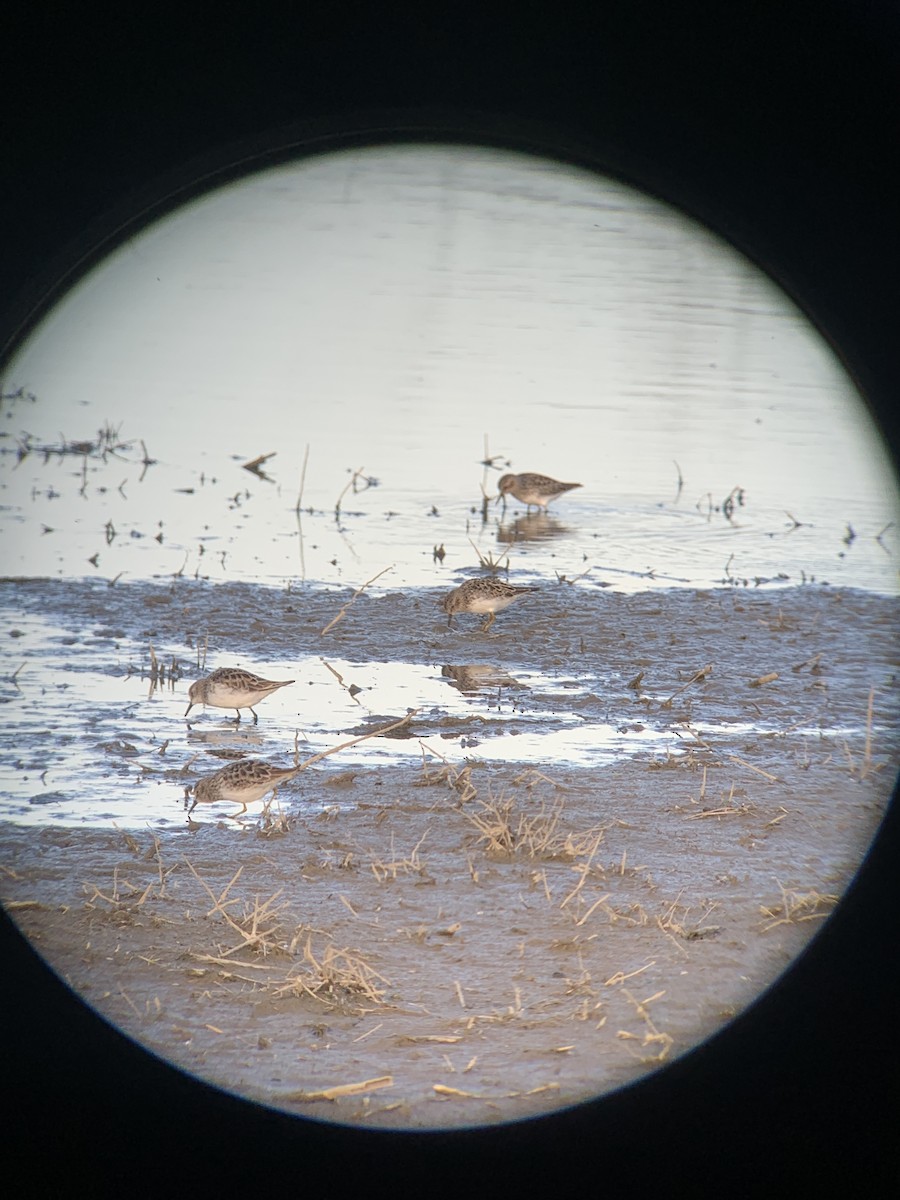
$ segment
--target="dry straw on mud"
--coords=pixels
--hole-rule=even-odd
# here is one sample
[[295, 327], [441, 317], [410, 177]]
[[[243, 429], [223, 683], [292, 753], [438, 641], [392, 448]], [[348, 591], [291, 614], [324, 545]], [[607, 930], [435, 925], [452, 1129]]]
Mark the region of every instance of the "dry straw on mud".
[[178, 867], [177, 863], [164, 867], [159, 838], [154, 836], [151, 847], [142, 855], [138, 842], [129, 834], [124, 832], [123, 837], [130, 852], [136, 857], [142, 857], [144, 861], [157, 860], [158, 878], [141, 888], [120, 877], [119, 866], [114, 867], [111, 888], [105, 892], [94, 883], [83, 883], [84, 891], [89, 894], [86, 904], [89, 908], [97, 907], [98, 902], [105, 904], [111, 912], [124, 912], [139, 908], [149, 899], [163, 899], [166, 895], [166, 882], [169, 875]]
[[524, 855], [531, 858], [572, 858], [595, 852], [604, 831], [598, 827], [579, 833], [564, 830], [561, 825], [565, 807], [561, 798], [551, 801], [541, 800], [536, 811], [520, 809], [515, 796], [492, 796], [489, 791], [487, 799], [478, 799], [478, 810], [464, 813], [464, 818], [479, 831], [478, 844], [483, 844], [487, 853], [502, 855]]
[[418, 854], [430, 831], [426, 830], [412, 849], [408, 854], [399, 856], [395, 853], [393, 832], [391, 836], [391, 851], [389, 860], [386, 862], [379, 857], [374, 857], [370, 863], [372, 871], [379, 883], [389, 880], [396, 881], [399, 875], [405, 875], [416, 874], [423, 877], [426, 873], [426, 866]]
[[[431, 786], [445, 782], [449, 788], [458, 794], [460, 805], [477, 796], [477, 790], [472, 781], [472, 764], [461, 767], [454, 765], [444, 756], [420, 740], [419, 743], [422, 754], [422, 778], [416, 786]], [[441, 760], [443, 767], [431, 773], [427, 766], [426, 752]]]
[[[659, 1065], [665, 1060], [674, 1044], [674, 1038], [669, 1034], [658, 1029], [650, 1015], [648, 1005], [665, 995], [665, 991], [660, 991], [643, 1001], [637, 1001], [628, 990], [623, 988], [622, 993], [635, 1008], [645, 1027], [645, 1031], [642, 1037], [623, 1030], [618, 1031], [617, 1037], [625, 1042], [629, 1052], [633, 1054], [643, 1063], [649, 1065]], [[652, 1046], [656, 1048], [656, 1052], [650, 1055], [633, 1050], [628, 1043], [639, 1040], [642, 1050]]]
[[332, 1101], [351, 1096], [365, 1095], [370, 1092], [393, 1086], [394, 1082], [393, 1077], [389, 1075], [385, 1075], [349, 1084], [337, 1085], [329, 1088], [309, 1091], [301, 1089], [276, 1097], [283, 1102]]
[[[275, 901], [281, 896], [283, 889], [278, 890], [262, 902], [257, 894], [251, 906], [237, 897], [228, 898], [229, 893], [238, 880], [243, 870], [243, 865], [239, 868], [218, 897], [209, 886], [189, 860], [185, 859], [186, 865], [210, 897], [214, 905], [205, 915], [207, 919], [215, 915], [221, 916], [230, 929], [239, 939], [237, 943], [220, 954], [220, 959], [225, 959], [238, 951], [251, 950], [264, 955], [273, 951], [292, 954], [296, 943], [285, 944], [283, 933], [284, 928], [281, 917], [285, 904], [276, 907]], [[227, 910], [238, 904], [242, 905], [241, 915], [236, 918]]]
[[783, 924], [790, 924], [823, 919], [829, 916], [839, 899], [837, 895], [821, 893], [814, 889], [804, 892], [788, 889], [779, 883], [781, 894], [781, 902], [766, 906], [761, 906], [760, 910], [766, 921], [762, 928], [764, 932]]
[[372, 1005], [382, 1004], [386, 989], [378, 985], [390, 982], [372, 968], [360, 955], [346, 948], [338, 949], [329, 942], [317, 956], [313, 951], [311, 936], [307, 936], [303, 951], [304, 965], [272, 990], [276, 998], [286, 994], [309, 997], [334, 1007], [343, 1007], [350, 1003], [358, 1012], [360, 1000]]
[[[198, 961], [226, 969], [218, 974], [223, 981], [238, 981], [264, 988], [277, 998], [287, 995], [313, 998], [329, 1007], [366, 1011], [366, 1006], [382, 1004], [387, 981], [356, 951], [335, 946], [327, 933], [301, 924], [292, 927], [285, 919], [286, 903], [278, 904], [283, 888], [264, 899], [257, 894], [251, 899], [228, 895], [242, 874], [242, 866], [217, 896], [189, 860], [184, 860], [213, 903], [205, 917], [220, 916], [236, 941], [214, 954], [194, 952], [192, 956]], [[259, 963], [258, 958], [296, 958], [299, 949], [302, 963], [287, 972], [269, 962]], [[316, 952], [313, 947], [313, 934], [325, 939], [324, 947]], [[237, 914], [229, 911], [239, 905]]]

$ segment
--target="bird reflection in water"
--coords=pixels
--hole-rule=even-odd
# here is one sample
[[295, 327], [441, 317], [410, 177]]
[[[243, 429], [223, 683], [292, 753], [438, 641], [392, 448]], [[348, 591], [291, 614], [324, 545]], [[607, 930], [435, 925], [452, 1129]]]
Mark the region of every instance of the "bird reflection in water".
[[519, 516], [512, 521], [499, 524], [497, 532], [497, 541], [502, 544], [512, 544], [517, 542], [550, 540], [564, 535], [570, 532], [570, 527], [544, 511], [539, 511]]
[[527, 685], [523, 684], [507, 673], [501, 667], [483, 664], [465, 664], [461, 665], [442, 665], [440, 674], [449, 681], [451, 686], [466, 694], [478, 694], [500, 688], [507, 688], [519, 690], [527, 690]]

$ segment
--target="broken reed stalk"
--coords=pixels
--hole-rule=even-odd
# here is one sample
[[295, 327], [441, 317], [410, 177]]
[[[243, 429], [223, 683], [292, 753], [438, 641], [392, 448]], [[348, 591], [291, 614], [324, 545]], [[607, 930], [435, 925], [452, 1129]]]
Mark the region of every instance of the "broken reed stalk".
[[242, 468], [247, 470], [261, 478], [265, 477], [261, 469], [268, 460], [275, 456], [277, 452], [272, 452], [260, 455], [246, 463], [242, 464]]
[[748, 686], [756, 688], [775, 681], [779, 679], [779, 674], [776, 672], [769, 672], [754, 678], [749, 681]]
[[356, 590], [348, 602], [342, 607], [338, 613], [320, 632], [320, 636], [322, 636], [330, 631], [339, 622], [358, 597], [368, 586], [374, 582], [384, 574], [393, 569], [393, 564], [385, 568], [368, 580]]

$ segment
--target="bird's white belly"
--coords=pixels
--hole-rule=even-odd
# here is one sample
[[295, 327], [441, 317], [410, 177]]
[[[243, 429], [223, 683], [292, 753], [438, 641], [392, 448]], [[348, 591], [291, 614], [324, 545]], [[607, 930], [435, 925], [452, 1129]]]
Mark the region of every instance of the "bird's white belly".
[[467, 611], [480, 614], [501, 611], [510, 605], [518, 597], [514, 596], [484, 596], [470, 599], [467, 606]]
[[268, 690], [258, 690], [253, 692], [236, 690], [226, 685], [215, 684], [208, 690], [206, 703], [211, 706], [231, 708], [248, 708], [255, 704], [269, 694]]

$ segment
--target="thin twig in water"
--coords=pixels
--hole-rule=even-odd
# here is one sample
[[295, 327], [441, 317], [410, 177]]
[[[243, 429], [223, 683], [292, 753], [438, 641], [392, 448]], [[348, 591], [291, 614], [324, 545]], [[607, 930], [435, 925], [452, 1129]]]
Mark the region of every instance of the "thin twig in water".
[[684, 482], [680, 466], [676, 460], [673, 460], [675, 466], [678, 473], [678, 483], [675, 501], [676, 504], [680, 497], [684, 486]]
[[393, 569], [393, 564], [384, 569], [368, 580], [356, 590], [350, 599], [341, 609], [338, 613], [326, 626], [321, 632], [320, 636], [329, 632], [344, 616], [346, 612], [365, 589], [384, 574]]
[[305, 478], [309, 453], [309, 444], [306, 444], [301, 471], [300, 483], [297, 501], [295, 508], [295, 512], [299, 515], [302, 505], [302, 501], [305, 483]]
[[350, 479], [341, 492], [338, 497], [335, 506], [335, 520], [339, 522], [342, 501], [347, 492], [350, 490], [356, 477], [363, 469], [361, 466], [357, 471], [352, 474]]
[[699, 670], [685, 683], [669, 696], [666, 700], [662, 701], [661, 707], [670, 707], [673, 699], [682, 692], [695, 683], [705, 679], [710, 675], [713, 669], [713, 664], [709, 664]]
[[18, 675], [23, 669], [26, 664], [22, 663], [16, 670], [12, 675], [6, 676], [6, 679], [17, 687], [18, 687], [17, 680]]
[[354, 684], [347, 685], [344, 681], [343, 676], [322, 657], [320, 655], [320, 660], [323, 664], [336, 679], [342, 688], [347, 691], [351, 698], [357, 703], [356, 694], [364, 689]]
[[[357, 480], [361, 477], [365, 478], [363, 474], [364, 467], [361, 467], [352, 472], [350, 479], [339, 495], [335, 505], [335, 520], [339, 522], [342, 501], [347, 492], [352, 489], [356, 492], [356, 486]], [[373, 480], [366, 480], [366, 487], [370, 486], [377, 481]]]
[[728, 755], [729, 759], [746, 768], [762, 776], [771, 782], [779, 782], [778, 777], [748, 762], [744, 759], [735, 755]]
[[305, 582], [305, 560], [301, 510], [309, 451], [309, 443], [305, 448], [298, 495], [295, 510], [298, 528], [301, 580]]
[[894, 522], [890, 522], [884, 526], [880, 532], [876, 535], [874, 540], [879, 544], [886, 553], [890, 554], [890, 552], [884, 544], [882, 540], [885, 533], [892, 528], [893, 528]]
[[310, 765], [342, 750], [368, 739], [391, 732], [410, 722], [413, 717], [418, 714], [419, 709], [410, 709], [404, 717], [387, 726], [376, 729], [370, 732], [356, 737], [322, 752], [316, 754], [298, 764], [298, 771]]

